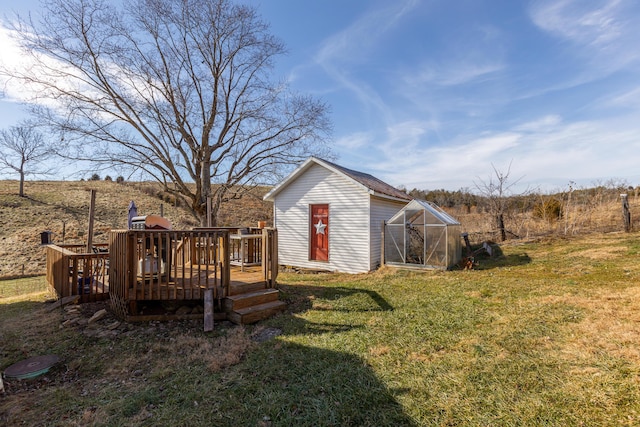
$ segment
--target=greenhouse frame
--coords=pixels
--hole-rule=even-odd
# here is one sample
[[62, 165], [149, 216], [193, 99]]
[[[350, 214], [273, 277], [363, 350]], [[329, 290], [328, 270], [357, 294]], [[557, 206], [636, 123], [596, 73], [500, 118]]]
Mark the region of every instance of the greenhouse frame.
[[462, 252], [461, 231], [461, 224], [442, 209], [433, 203], [426, 201], [414, 199], [389, 220], [385, 222], [384, 233], [384, 261], [386, 265], [423, 268], [449, 269], [458, 263], [461, 259]]

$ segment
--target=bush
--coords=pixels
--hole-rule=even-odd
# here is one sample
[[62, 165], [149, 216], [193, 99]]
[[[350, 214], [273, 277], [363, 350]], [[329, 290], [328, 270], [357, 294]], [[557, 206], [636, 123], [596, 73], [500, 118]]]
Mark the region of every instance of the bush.
[[123, 176], [119, 176], [116, 178], [116, 182], [118, 183], [122, 183], [124, 182], [124, 178]]
[[533, 208], [533, 213], [534, 217], [542, 219], [551, 222], [561, 219], [563, 215], [563, 205], [561, 201], [555, 198], [549, 198], [549, 199], [536, 203]]
[[107, 181], [112, 181], [112, 180], [111, 176], [107, 175], [108, 176], [105, 176], [104, 180]]
[[94, 173], [89, 179], [89, 181], [99, 181], [101, 179], [99, 175], [100, 174]]

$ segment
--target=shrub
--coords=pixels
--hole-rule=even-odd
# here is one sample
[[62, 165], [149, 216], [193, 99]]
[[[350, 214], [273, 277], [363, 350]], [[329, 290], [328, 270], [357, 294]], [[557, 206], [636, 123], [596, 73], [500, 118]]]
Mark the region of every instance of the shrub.
[[111, 176], [107, 175], [106, 175], [104, 179], [106, 181], [112, 181], [112, 180]]
[[99, 181], [100, 179], [100, 178], [99, 174], [95, 173], [89, 178], [89, 181]]
[[123, 176], [119, 176], [116, 178], [116, 182], [118, 183], [122, 183], [124, 182], [124, 178]]
[[561, 201], [555, 198], [550, 198], [537, 203], [533, 206], [533, 213], [534, 217], [542, 219], [551, 222], [562, 218], [563, 214], [563, 205]]

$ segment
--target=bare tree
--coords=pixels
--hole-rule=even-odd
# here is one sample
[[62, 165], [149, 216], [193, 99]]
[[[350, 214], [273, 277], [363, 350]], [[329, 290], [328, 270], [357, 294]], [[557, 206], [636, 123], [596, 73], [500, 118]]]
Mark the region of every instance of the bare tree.
[[43, 161], [51, 157], [53, 152], [49, 143], [31, 122], [25, 121], [18, 125], [10, 127], [9, 129], [0, 131], [0, 170], [8, 170], [19, 174], [19, 196], [24, 198], [24, 183], [26, 175], [36, 175], [47, 174], [53, 169], [49, 167], [42, 168]]
[[485, 197], [488, 204], [489, 213], [493, 216], [501, 241], [506, 241], [506, 231], [504, 219], [508, 207], [509, 199], [512, 194], [511, 189], [518, 183], [520, 179], [512, 182], [509, 179], [511, 171], [511, 162], [506, 171], [500, 171], [492, 164], [493, 173], [489, 176], [487, 181], [480, 178], [474, 183], [481, 196]]
[[44, 11], [39, 22], [21, 19], [12, 27], [32, 67], [2, 71], [33, 91], [32, 103], [39, 117], [59, 132], [71, 158], [143, 172], [164, 185], [165, 190], [185, 200], [196, 218], [206, 225], [207, 199], [211, 200], [213, 223], [221, 203], [226, 199], [240, 196], [248, 185], [273, 182], [310, 154], [325, 155], [329, 153], [326, 142], [330, 127], [325, 104], [311, 97], [293, 93], [285, 82], [272, 82], [274, 60], [285, 52], [285, 46], [270, 33], [268, 25], [261, 21], [255, 9], [229, 0], [141, 0], [126, 2], [120, 8], [104, 0], [53, 0], [43, 3]]

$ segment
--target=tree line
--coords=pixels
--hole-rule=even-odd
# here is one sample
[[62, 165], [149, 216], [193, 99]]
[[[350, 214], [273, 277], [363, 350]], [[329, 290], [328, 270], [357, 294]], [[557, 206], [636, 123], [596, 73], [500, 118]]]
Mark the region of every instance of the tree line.
[[[550, 226], [556, 225], [567, 235], [575, 226], [577, 211], [586, 215], [590, 212], [616, 205], [621, 201], [621, 195], [626, 194], [629, 199], [637, 200], [640, 195], [640, 186], [634, 186], [621, 179], [610, 179], [585, 187], [579, 187], [571, 181], [565, 188], [555, 192], [528, 191], [520, 194], [504, 194], [499, 197], [468, 188], [463, 188], [454, 191], [442, 189], [431, 190], [414, 188], [406, 192], [415, 198], [432, 202], [455, 214], [464, 214], [477, 213], [491, 218], [494, 232], [499, 240], [503, 241], [510, 237], [518, 237], [514, 231], [516, 218], [525, 216], [546, 222]], [[630, 215], [628, 211], [624, 215]]]

